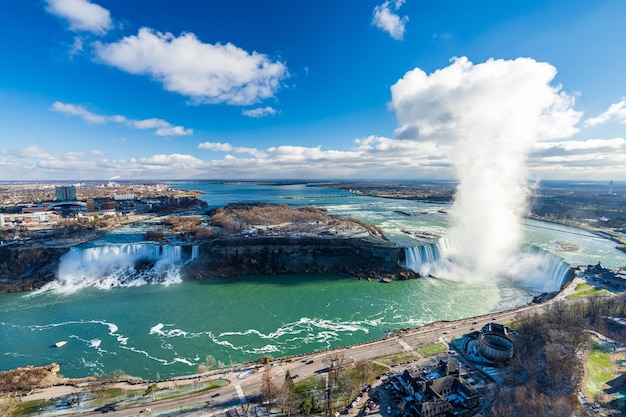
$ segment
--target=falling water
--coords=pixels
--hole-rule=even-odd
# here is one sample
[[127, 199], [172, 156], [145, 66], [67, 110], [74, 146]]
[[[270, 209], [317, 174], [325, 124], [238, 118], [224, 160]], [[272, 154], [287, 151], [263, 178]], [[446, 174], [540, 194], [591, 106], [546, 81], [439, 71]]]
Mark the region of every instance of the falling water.
[[[570, 265], [561, 258], [539, 247], [529, 246], [520, 249], [516, 258], [511, 264], [505, 276], [519, 285], [542, 292], [558, 291], [570, 276]], [[456, 273], [452, 262], [446, 257], [449, 245], [448, 239], [444, 237], [433, 243], [405, 248], [405, 267], [418, 273], [423, 276], [433, 275], [442, 278], [456, 278], [450, 275]]]
[[87, 248], [75, 247], [61, 258], [58, 273], [57, 279], [43, 287], [41, 291], [52, 290], [66, 292], [72, 292], [85, 287], [95, 287], [104, 289], [119, 286], [129, 287], [154, 283], [161, 284], [169, 284], [181, 282], [180, 270], [181, 266], [197, 257], [198, 251], [197, 246], [193, 246], [190, 254], [186, 251], [186, 257], [183, 253], [183, 247], [179, 245], [165, 245], [143, 242], [135, 243], [113, 244]]

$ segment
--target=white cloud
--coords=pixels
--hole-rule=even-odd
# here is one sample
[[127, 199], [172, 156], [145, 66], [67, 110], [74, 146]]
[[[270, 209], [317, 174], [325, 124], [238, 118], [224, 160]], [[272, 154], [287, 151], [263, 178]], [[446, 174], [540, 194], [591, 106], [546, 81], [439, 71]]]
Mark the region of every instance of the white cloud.
[[617, 120], [621, 124], [626, 124], [626, 99], [624, 99], [619, 102], [611, 105], [605, 112], [598, 116], [587, 119], [584, 123], [584, 127], [591, 127], [601, 125], [606, 123], [612, 120]]
[[175, 126], [162, 119], [154, 118], [145, 119], [141, 120], [131, 119], [121, 115], [105, 116], [93, 113], [81, 106], [59, 102], [58, 101], [52, 104], [52, 110], [63, 113], [79, 117], [88, 122], [100, 124], [110, 122], [121, 124], [137, 129], [154, 129], [156, 135], [163, 136], [180, 136], [193, 134], [193, 129], [185, 128], [182, 126]]
[[390, 9], [392, 6], [396, 12], [404, 3], [404, 0], [395, 0], [397, 1], [387, 0], [381, 5], [379, 5], [374, 8], [373, 15], [372, 24], [386, 32], [393, 38], [397, 40], [402, 40], [404, 36], [405, 26], [409, 20], [408, 16], [401, 17]]
[[139, 129], [156, 129], [155, 134], [159, 136], [178, 136], [189, 135], [193, 133], [193, 129], [187, 129], [181, 126], [174, 126], [162, 119], [150, 118], [151, 119], [137, 120], [128, 119], [124, 121], [130, 126]]
[[255, 156], [261, 156], [265, 155], [263, 152], [258, 150], [259, 149], [248, 147], [237, 147], [232, 150], [236, 153], [246, 153]]
[[31, 146], [24, 148], [16, 148], [3, 152], [3, 153], [11, 155], [18, 158], [48, 159], [52, 159], [55, 157], [47, 151], [43, 150], [36, 146]]
[[205, 143], [200, 143], [198, 146], [199, 149], [203, 149], [208, 150], [220, 152], [230, 152], [233, 148], [231, 144], [227, 143], [207, 142], [203, 142]]
[[626, 140], [622, 138], [614, 138], [612, 139], [597, 139], [561, 141], [557, 142], [542, 142], [534, 144], [529, 159], [529, 163], [534, 174], [540, 178], [561, 179], [584, 178], [592, 180], [594, 179], [623, 178], [622, 168], [626, 163]]
[[599, 139], [577, 140], [554, 142], [541, 142], [533, 144], [532, 151], [533, 156], [540, 157], [549, 157], [557, 155], [566, 157], [575, 154], [586, 153], [584, 154], [599, 153], [604, 153], [626, 152], [626, 141], [622, 138], [615, 138], [611, 139]]
[[[286, 145], [260, 149], [249, 147], [236, 147], [229, 143], [205, 142], [198, 145], [199, 149], [230, 153], [221, 158], [208, 160], [195, 155], [173, 153], [117, 160], [108, 159], [101, 151], [74, 152], [57, 155], [36, 147], [0, 151], [0, 155], [11, 156], [0, 160], [0, 166], [8, 166], [10, 170], [0, 171], [0, 179], [15, 179], [15, 173], [20, 171], [20, 179], [100, 179], [120, 175], [128, 179], [136, 178], [153, 179], [157, 177], [175, 179], [202, 178], [296, 178], [313, 179], [370, 178], [387, 179], [410, 178], [452, 178], [452, 166], [449, 157], [452, 151], [452, 145], [424, 140], [420, 141], [374, 136], [355, 139], [353, 148], [348, 150], [325, 149], [320, 146], [311, 147]], [[529, 168], [535, 176], [552, 179], [584, 178], [593, 179], [626, 179], [623, 167], [626, 162], [626, 141], [620, 138], [579, 141], [540, 142], [533, 145], [529, 157]]]
[[109, 11], [99, 5], [92, 3], [88, 0], [46, 0], [48, 4], [47, 11], [59, 17], [68, 21], [70, 25], [70, 30], [75, 31], [87, 31], [98, 35], [102, 35], [112, 28], [112, 22]]
[[[0, 166], [4, 168], [5, 169], [19, 169], [22, 165], [18, 161], [14, 159], [4, 158], [0, 158]], [[5, 179], [9, 179], [10, 178], [3, 178]], [[15, 179], [13, 178], [15, 177], [11, 178], [11, 179]]]
[[276, 115], [277, 111], [271, 107], [259, 107], [261, 108], [256, 108], [252, 109], [242, 110], [242, 114], [246, 116], [254, 118], [258, 118], [267, 116], [271, 116]]
[[52, 110], [63, 113], [79, 117], [88, 122], [97, 124], [106, 123], [109, 119], [108, 117], [95, 114], [89, 111], [83, 107], [71, 104], [62, 103], [57, 101], [52, 104]]
[[255, 52], [250, 53], [230, 43], [224, 44], [212, 44], [202, 43], [193, 33], [184, 33], [178, 37], [170, 33], [160, 33], [147, 28], [141, 28], [136, 36], [128, 36], [117, 42], [108, 44], [96, 42], [95, 50], [99, 60], [106, 64], [133, 74], [148, 75], [157, 81], [162, 83], [165, 89], [189, 97], [196, 103], [224, 103], [236, 105], [249, 105], [274, 96], [280, 85], [281, 80], [288, 76], [287, 68], [281, 61], [274, 62], [266, 55]]
[[452, 64], [429, 75], [418, 68], [408, 72], [391, 89], [392, 95], [391, 108], [395, 110], [400, 126], [395, 133], [397, 137], [405, 138], [438, 140], [450, 143], [463, 136], [490, 141], [500, 142], [508, 140], [514, 149], [537, 140], [567, 137], [577, 132], [575, 125], [582, 114], [573, 109], [574, 99], [549, 84], [556, 74], [556, 69], [548, 63], [541, 63], [529, 58], [520, 58], [513, 60], [490, 60], [474, 66], [466, 57], [452, 59]]

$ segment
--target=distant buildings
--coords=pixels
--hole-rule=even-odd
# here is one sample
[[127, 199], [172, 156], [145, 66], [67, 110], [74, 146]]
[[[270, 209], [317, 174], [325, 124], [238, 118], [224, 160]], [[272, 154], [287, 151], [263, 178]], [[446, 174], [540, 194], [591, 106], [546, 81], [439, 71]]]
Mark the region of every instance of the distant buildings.
[[4, 227], [6, 222], [6, 224], [12, 226], [20, 225], [28, 227], [35, 227], [43, 225], [47, 225], [58, 222], [60, 219], [60, 215], [52, 211], [35, 211], [37, 212], [32, 212], [17, 214], [0, 214], [0, 227]]
[[76, 201], [76, 186], [55, 186], [55, 191], [56, 201]]

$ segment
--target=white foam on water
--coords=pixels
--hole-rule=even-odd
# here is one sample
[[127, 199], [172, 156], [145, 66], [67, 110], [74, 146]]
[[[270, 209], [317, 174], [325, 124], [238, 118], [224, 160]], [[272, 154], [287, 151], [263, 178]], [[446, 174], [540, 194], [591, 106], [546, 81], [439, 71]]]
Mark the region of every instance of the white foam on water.
[[179, 269], [186, 263], [191, 261], [198, 256], [198, 247], [193, 245], [190, 259], [184, 260], [182, 254], [182, 247], [173, 245], [163, 245], [147, 242], [133, 243], [110, 244], [88, 247], [74, 247], [61, 258], [56, 280], [45, 285], [38, 292], [52, 291], [62, 293], [72, 293], [86, 287], [93, 287], [101, 289], [107, 289], [115, 287], [132, 287], [150, 284], [157, 284], [168, 285], [182, 282]]

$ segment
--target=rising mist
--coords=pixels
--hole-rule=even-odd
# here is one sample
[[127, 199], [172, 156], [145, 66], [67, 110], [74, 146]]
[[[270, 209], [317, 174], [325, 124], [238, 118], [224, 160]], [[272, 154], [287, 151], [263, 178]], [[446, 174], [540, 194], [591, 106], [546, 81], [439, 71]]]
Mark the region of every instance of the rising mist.
[[522, 276], [533, 277], [522, 284], [546, 291], [540, 260], [533, 260], [532, 253], [522, 251], [521, 217], [527, 213], [530, 190], [527, 157], [534, 142], [572, 136], [577, 130], [575, 126], [582, 115], [573, 109], [574, 99], [562, 91], [560, 85], [552, 85], [557, 72], [553, 66], [527, 58], [511, 60], [491, 60], [474, 65], [466, 57], [452, 59], [451, 65], [429, 74], [418, 68], [409, 72], [392, 87], [392, 106], [395, 110], [399, 126], [395, 133], [396, 137], [417, 142], [416, 147], [434, 143], [444, 150], [459, 182], [451, 212], [452, 224], [448, 237], [450, 247], [445, 255], [449, 262], [444, 270], [440, 264], [438, 274], [452, 278], [482, 277], [488, 279], [507, 275], [517, 280]]

